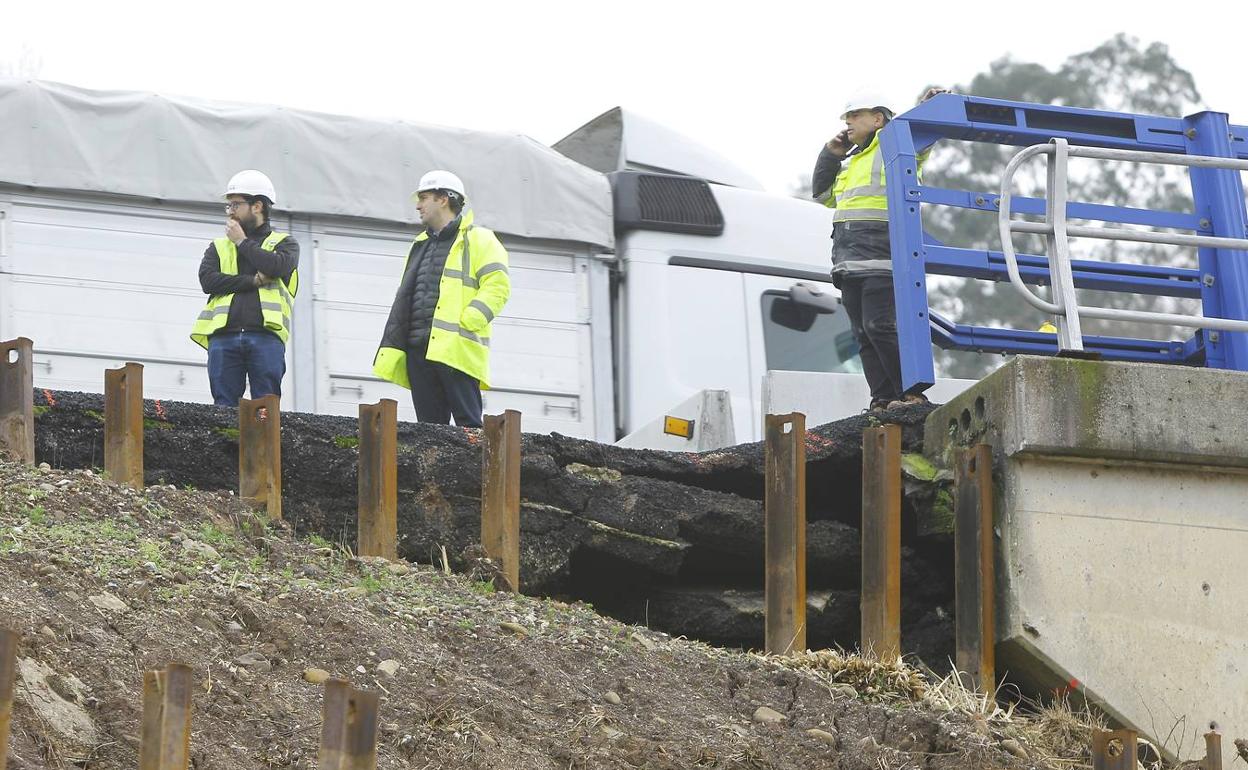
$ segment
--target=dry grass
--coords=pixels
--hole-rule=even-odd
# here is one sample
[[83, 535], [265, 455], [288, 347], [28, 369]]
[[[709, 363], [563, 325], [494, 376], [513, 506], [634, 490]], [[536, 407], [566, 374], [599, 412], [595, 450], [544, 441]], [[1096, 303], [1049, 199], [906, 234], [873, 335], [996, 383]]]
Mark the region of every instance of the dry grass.
[[961, 713], [971, 716], [977, 721], [987, 723], [1009, 723], [1013, 721], [1015, 706], [1012, 702], [1003, 708], [999, 703], [1000, 688], [991, 693], [987, 693], [967, 687], [957, 674], [952, 673], [938, 681], [928, 689], [924, 699], [928, 705], [944, 711]]
[[759, 656], [773, 663], [789, 668], [808, 672], [830, 685], [850, 685], [864, 700], [885, 702], [901, 700], [922, 701], [929, 687], [928, 679], [918, 670], [900, 660], [883, 661], [873, 656], [845, 652], [840, 650], [821, 650], [796, 653], [785, 656]]
[[1104, 717], [1085, 708], [1075, 709], [1066, 698], [1060, 698], [1042, 706], [1020, 723], [1020, 731], [1029, 745], [1035, 749], [1038, 758], [1055, 767], [1083, 769], [1092, 767], [1091, 746], [1092, 735], [1095, 731], [1108, 729]]
[[1031, 758], [1043, 766], [1080, 770], [1091, 767], [1091, 739], [1094, 731], [1108, 729], [1104, 717], [1085, 708], [1074, 708], [1065, 697], [1044, 705], [1024, 703], [1021, 709], [1011, 702], [1003, 706], [999, 690], [989, 693], [967, 687], [956, 674], [936, 678], [902, 661], [882, 661], [873, 656], [834, 650], [825, 650], [781, 656], [764, 656], [769, 662], [811, 674], [829, 685], [851, 685], [863, 699], [882, 702], [909, 701], [943, 712], [969, 716], [983, 735], [1007, 736], [1017, 740]]

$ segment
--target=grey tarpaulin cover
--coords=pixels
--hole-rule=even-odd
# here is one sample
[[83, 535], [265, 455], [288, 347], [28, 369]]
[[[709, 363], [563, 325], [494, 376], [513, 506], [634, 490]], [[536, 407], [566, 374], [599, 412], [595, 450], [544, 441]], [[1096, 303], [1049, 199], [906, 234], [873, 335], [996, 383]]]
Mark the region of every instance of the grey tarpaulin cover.
[[104, 192], [170, 201], [216, 202], [233, 172], [256, 167], [274, 179], [281, 211], [363, 217], [406, 223], [418, 221], [410, 196], [423, 172], [437, 167], [451, 170], [462, 178], [479, 223], [501, 232], [521, 236], [582, 242], [605, 248], [613, 244], [611, 191], [606, 178], [526, 136], [411, 123], [340, 116], [272, 106], [212, 102], [140, 92], [87, 90], [57, 83], [0, 78], [0, 182], [49, 189]]

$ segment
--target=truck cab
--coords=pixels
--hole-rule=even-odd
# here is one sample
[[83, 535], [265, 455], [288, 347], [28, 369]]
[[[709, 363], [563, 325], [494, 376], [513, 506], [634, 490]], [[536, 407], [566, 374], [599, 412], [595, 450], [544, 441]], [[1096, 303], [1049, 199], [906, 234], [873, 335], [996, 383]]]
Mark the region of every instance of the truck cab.
[[[837, 291], [829, 279], [830, 211], [816, 203], [702, 182], [722, 217], [723, 231], [717, 235], [665, 232], [626, 222], [628, 228], [616, 236], [620, 275], [616, 294], [617, 340], [621, 427], [625, 435], [701, 390], [726, 390], [730, 396], [735, 437], [739, 441], [759, 439], [764, 409], [763, 381], [768, 371], [777, 370], [843, 374], [861, 380], [857, 346]], [[617, 210], [632, 192], [633, 183], [622, 176], [646, 172], [623, 172], [616, 178]], [[656, 196], [673, 180], [651, 175]], [[680, 214], [673, 191], [668, 190], [668, 210]]]
[[[613, 299], [618, 434], [630, 435], [702, 390], [720, 390], [728, 392], [736, 441], [761, 439], [767, 372], [786, 371], [840, 375], [861, 384], [857, 344], [830, 277], [831, 210], [813, 201], [767, 193], [751, 175], [704, 147], [662, 126], [617, 108], [600, 116], [553, 146], [556, 150], [611, 177], [616, 232]], [[845, 406], [850, 414], [865, 406], [865, 399]]]

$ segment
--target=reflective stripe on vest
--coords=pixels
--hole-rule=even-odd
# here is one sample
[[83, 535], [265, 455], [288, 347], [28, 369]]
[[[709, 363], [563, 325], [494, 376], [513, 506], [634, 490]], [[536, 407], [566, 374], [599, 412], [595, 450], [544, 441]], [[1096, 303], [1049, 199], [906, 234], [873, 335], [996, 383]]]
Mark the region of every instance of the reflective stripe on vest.
[[[286, 281], [278, 279], [258, 289], [261, 311], [265, 329], [274, 332], [285, 344], [289, 339], [294, 298], [298, 288], [298, 273], [296, 269]], [[225, 327], [234, 294], [211, 296], [195, 322], [191, 335], [192, 340], [206, 349], [212, 334]], [[238, 275], [238, 256], [235, 244], [226, 237], [213, 240], [220, 262], [220, 272], [229, 275]], [[262, 249], [272, 252], [289, 235], [273, 231], [261, 244]]]

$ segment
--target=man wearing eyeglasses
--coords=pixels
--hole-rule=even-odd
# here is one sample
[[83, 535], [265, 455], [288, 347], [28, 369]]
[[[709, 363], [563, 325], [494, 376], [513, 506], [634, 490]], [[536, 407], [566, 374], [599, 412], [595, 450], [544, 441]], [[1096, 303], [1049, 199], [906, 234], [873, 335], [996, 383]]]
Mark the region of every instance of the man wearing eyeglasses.
[[206, 249], [199, 270], [200, 285], [209, 300], [193, 326], [191, 339], [208, 350], [208, 374], [214, 404], [236, 407], [249, 383], [252, 399], [281, 394], [281, 382], [285, 372], [285, 347], [290, 335], [293, 304], [298, 285], [299, 244], [285, 233], [274, 232], [270, 224], [271, 209], [277, 200], [274, 187], [267, 175], [255, 170], [243, 170], [231, 178], [224, 193], [226, 216], [224, 237], [216, 238]]

